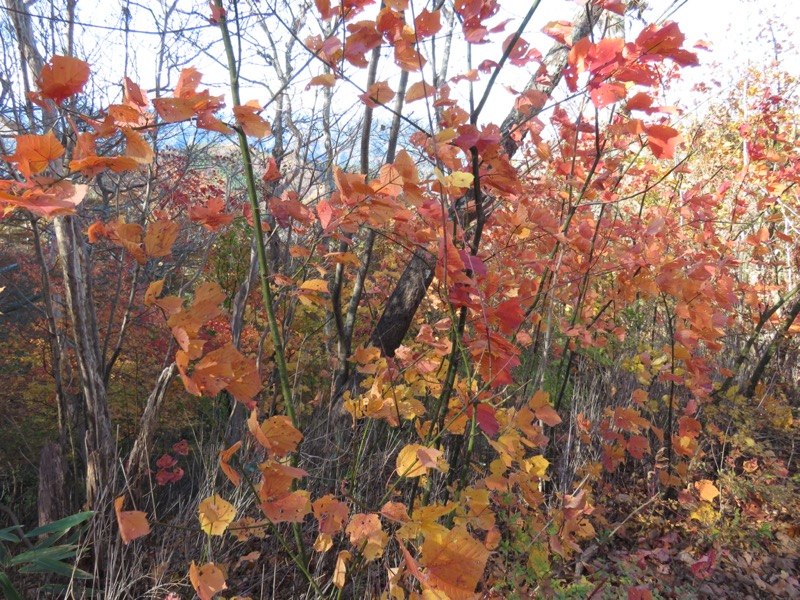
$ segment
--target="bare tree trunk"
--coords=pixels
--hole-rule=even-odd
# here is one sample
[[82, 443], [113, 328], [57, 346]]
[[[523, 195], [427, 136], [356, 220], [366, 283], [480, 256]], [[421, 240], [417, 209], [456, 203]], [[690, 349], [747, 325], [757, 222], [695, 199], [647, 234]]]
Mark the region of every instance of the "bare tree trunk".
[[86, 493], [88, 506], [95, 506], [111, 481], [111, 470], [114, 453], [111, 423], [103, 377], [104, 370], [101, 357], [101, 349], [92, 290], [91, 276], [86, 248], [74, 217], [62, 216], [55, 219], [54, 224], [63, 273], [69, 317], [72, 325], [77, 361], [81, 377], [81, 388], [87, 410], [86, 457]]
[[39, 526], [58, 520], [68, 515], [69, 511], [66, 491], [66, 465], [60, 444], [52, 442], [45, 445], [41, 452], [39, 466], [38, 498], [37, 503]]

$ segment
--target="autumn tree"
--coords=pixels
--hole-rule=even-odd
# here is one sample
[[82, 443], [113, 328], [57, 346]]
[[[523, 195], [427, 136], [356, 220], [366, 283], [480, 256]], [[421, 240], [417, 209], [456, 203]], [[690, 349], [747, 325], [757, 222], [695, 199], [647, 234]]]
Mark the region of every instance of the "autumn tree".
[[[177, 483], [188, 444], [178, 443], [153, 464], [151, 450], [175, 378], [188, 396], [214, 398], [229, 420], [209, 445], [218, 465], [189, 483], [199, 495], [190, 564], [178, 565], [203, 600], [236, 585], [238, 543], [252, 544], [292, 574], [279, 595], [469, 598], [491, 593], [553, 594], [569, 564], [579, 576], [594, 554], [650, 505], [682, 512], [685, 530], [712, 522], [724, 475], [711, 470], [703, 457], [729, 447], [720, 419], [726, 410], [752, 416], [751, 398], [759, 397], [776, 428], [793, 426], [787, 397], [764, 388], [765, 373], [776, 354], [786, 356], [800, 306], [795, 279], [796, 141], [788, 128], [797, 111], [789, 92], [753, 78], [736, 128], [683, 127], [667, 93], [700, 59], [675, 22], [642, 23], [636, 7], [608, 0], [581, 2], [574, 18], [543, 25], [552, 47], [543, 53], [528, 43], [540, 2], [505, 22], [495, 0], [422, 3], [404, 0], [280, 3], [263, 7], [214, 0], [201, 14], [164, 6], [155, 88], [150, 92], [125, 69], [119, 94], [96, 106], [86, 100], [92, 70], [73, 47], [74, 4], [69, 5], [65, 48], [44, 58], [25, 6], [13, 5], [21, 93], [15, 115], [18, 126], [0, 194], [6, 224], [24, 218], [34, 238], [64, 453], [75, 438], [74, 416], [86, 410], [86, 445], [76, 451], [85, 463], [87, 501], [102, 514], [114, 511], [123, 544], [145, 545], [159, 533], [147, 517], [161, 512], [156, 494], [142, 494], [152, 468], [158, 484]], [[125, 359], [133, 321], [147, 324], [160, 353], [128, 457], [114, 447], [109, 390]], [[177, 14], [195, 42], [217, 51], [225, 72], [165, 68], [177, 49], [167, 40]], [[736, 158], [714, 169], [702, 159], [728, 140]], [[716, 557], [710, 550], [690, 566], [694, 574], [708, 572]], [[62, 269], [56, 278], [49, 267], [50, 247]], [[97, 289], [109, 268], [117, 284]], [[494, 110], [505, 90], [508, 110]]]

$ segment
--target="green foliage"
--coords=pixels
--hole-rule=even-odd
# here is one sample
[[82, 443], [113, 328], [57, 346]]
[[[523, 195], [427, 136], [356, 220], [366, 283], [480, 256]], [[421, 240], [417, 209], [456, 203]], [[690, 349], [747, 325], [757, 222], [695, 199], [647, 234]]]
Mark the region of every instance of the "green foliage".
[[[89, 525], [87, 521], [95, 514], [92, 510], [70, 516], [23, 533], [21, 527], [15, 526], [0, 530], [0, 586], [7, 600], [16, 600], [22, 597], [12, 582], [12, 574], [17, 578], [35, 574], [40, 582], [42, 577], [54, 576], [71, 580], [88, 580], [92, 578], [91, 574], [77, 567], [75, 563], [79, 548], [77, 543], [81, 535]], [[51, 590], [67, 589], [65, 586], [56, 584]], [[25, 547], [20, 551], [14, 552], [20, 545]], [[66, 535], [75, 527], [71, 535]], [[35, 538], [41, 538], [34, 543]]]

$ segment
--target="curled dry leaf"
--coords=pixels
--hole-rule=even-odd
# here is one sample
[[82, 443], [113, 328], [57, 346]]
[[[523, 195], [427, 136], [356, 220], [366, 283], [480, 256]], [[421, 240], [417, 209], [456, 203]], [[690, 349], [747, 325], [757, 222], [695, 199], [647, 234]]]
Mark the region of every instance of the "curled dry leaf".
[[150, 527], [146, 517], [146, 513], [142, 511], [123, 511], [124, 496], [119, 496], [114, 503], [115, 512], [121, 536], [125, 544], [129, 543], [133, 540], [150, 533]]

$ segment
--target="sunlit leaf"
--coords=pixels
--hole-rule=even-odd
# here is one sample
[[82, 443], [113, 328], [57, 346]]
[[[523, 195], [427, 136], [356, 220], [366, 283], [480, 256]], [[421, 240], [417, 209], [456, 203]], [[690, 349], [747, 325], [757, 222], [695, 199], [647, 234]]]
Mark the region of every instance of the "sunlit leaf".
[[234, 506], [215, 493], [201, 502], [199, 506], [199, 517], [202, 531], [210, 535], [223, 535], [227, 528], [234, 519], [236, 515], [236, 510]]
[[90, 68], [88, 63], [73, 57], [56, 55], [51, 58], [50, 62], [43, 67], [37, 82], [42, 96], [52, 100], [57, 104], [82, 90], [90, 77]]

